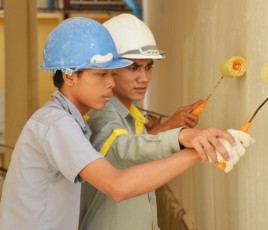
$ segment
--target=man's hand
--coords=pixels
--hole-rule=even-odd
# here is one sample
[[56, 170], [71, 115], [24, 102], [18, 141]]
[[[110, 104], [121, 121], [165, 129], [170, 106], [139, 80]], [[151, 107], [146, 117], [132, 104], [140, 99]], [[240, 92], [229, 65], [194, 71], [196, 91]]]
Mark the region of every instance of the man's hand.
[[217, 159], [220, 164], [218, 164], [219, 167], [227, 173], [231, 171], [232, 170], [234, 165], [238, 163], [239, 159], [246, 153], [246, 148], [255, 142], [254, 138], [253, 138], [247, 133], [240, 131], [232, 129], [228, 129], [230, 130], [227, 130], [234, 138], [236, 142], [236, 146], [231, 146], [229, 142], [222, 138], [219, 138], [219, 139], [225, 148], [229, 153], [230, 155], [230, 160], [226, 162], [218, 152], [216, 152], [217, 156]]
[[147, 114], [149, 115], [146, 115], [147, 123], [146, 121], [145, 126], [147, 130], [148, 131], [149, 131], [154, 128], [160, 125], [161, 123], [161, 116], [160, 118], [151, 114]]
[[235, 138], [227, 131], [215, 128], [199, 129], [192, 129], [184, 128], [179, 134], [179, 143], [187, 148], [194, 148], [198, 153], [202, 161], [206, 161], [210, 159], [214, 164], [218, 163], [217, 156], [216, 152], [221, 155], [224, 160], [228, 161], [230, 158], [228, 151], [221, 142], [219, 138], [222, 138], [228, 141], [231, 146], [235, 146], [236, 142]]
[[198, 101], [192, 104], [187, 106], [183, 106], [179, 107], [177, 111], [171, 116], [168, 122], [171, 128], [175, 128], [185, 126], [192, 128], [196, 126], [198, 122], [198, 116], [192, 114], [191, 112], [203, 102], [202, 100], [198, 100]]
[[175, 113], [168, 119], [164, 122], [158, 125], [152, 126], [148, 129], [148, 132], [151, 134], [157, 134], [157, 133], [166, 131], [172, 129], [185, 126], [192, 128], [196, 126], [198, 122], [198, 116], [192, 114], [191, 111], [203, 102], [202, 100], [199, 100], [193, 104], [187, 106], [183, 106], [179, 107]]

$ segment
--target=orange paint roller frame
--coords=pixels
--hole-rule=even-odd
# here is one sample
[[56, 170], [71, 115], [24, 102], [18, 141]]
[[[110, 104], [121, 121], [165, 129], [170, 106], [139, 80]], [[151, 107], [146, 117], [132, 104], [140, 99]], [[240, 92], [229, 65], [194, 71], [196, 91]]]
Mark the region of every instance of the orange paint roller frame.
[[243, 57], [237, 56], [233, 56], [235, 57], [230, 58], [223, 63], [220, 68], [220, 69], [222, 76], [217, 83], [210, 94], [204, 101], [203, 103], [202, 103], [191, 112], [193, 114], [199, 116], [207, 104], [210, 97], [212, 96], [216, 89], [217, 88], [224, 77], [232, 78], [243, 77], [246, 72], [247, 67], [246, 62], [246, 61]]
[[[248, 132], [248, 131], [250, 128], [252, 124], [254, 119], [258, 112], [264, 105], [268, 100], [268, 98], [266, 98], [256, 110], [250, 119], [246, 121], [242, 127], [241, 126], [240, 131]], [[224, 162], [219, 162], [217, 165], [218, 168], [222, 170], [224, 170], [226, 167], [226, 163]]]

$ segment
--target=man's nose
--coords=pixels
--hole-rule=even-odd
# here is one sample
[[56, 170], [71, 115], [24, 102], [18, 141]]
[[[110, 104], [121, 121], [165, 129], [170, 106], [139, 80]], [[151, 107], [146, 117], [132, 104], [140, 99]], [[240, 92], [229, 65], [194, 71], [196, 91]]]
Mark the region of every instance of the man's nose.
[[114, 78], [113, 74], [109, 74], [107, 77], [107, 82], [108, 88], [114, 88], [115, 84]]
[[151, 77], [150, 73], [144, 69], [142, 69], [139, 74], [138, 79], [139, 82], [146, 82], [150, 81]]

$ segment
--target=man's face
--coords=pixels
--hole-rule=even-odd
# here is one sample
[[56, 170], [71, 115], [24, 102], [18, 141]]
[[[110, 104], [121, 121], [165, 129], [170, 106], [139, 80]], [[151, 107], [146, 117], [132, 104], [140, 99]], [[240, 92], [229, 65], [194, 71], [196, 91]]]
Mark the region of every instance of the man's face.
[[104, 108], [106, 103], [111, 100], [112, 94], [113, 94], [112, 89], [115, 84], [113, 76], [115, 75], [114, 70], [89, 70], [91, 69], [82, 71], [79, 75], [75, 73], [66, 80], [64, 84], [65, 94], [68, 93], [68, 97], [74, 104], [79, 110], [84, 115], [91, 108], [96, 110], [100, 110]]
[[146, 92], [148, 88], [149, 83], [152, 77], [152, 68], [154, 63], [152, 59], [130, 59], [134, 63], [127, 67], [116, 70], [116, 75], [114, 79], [115, 83], [115, 87], [113, 89], [114, 94], [127, 108], [131, 105], [133, 101], [139, 101], [143, 100]]

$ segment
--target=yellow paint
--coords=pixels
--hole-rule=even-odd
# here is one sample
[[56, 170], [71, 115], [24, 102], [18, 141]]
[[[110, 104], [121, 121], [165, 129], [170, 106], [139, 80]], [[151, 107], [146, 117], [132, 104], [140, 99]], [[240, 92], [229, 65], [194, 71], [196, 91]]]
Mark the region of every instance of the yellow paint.
[[245, 72], [246, 74], [247, 66], [246, 59], [240, 56], [234, 56], [225, 61], [221, 66], [220, 69], [221, 74], [225, 77], [229, 77], [234, 78], [244, 76]]
[[268, 84], [268, 63], [264, 65], [261, 70], [261, 79], [264, 83]]

